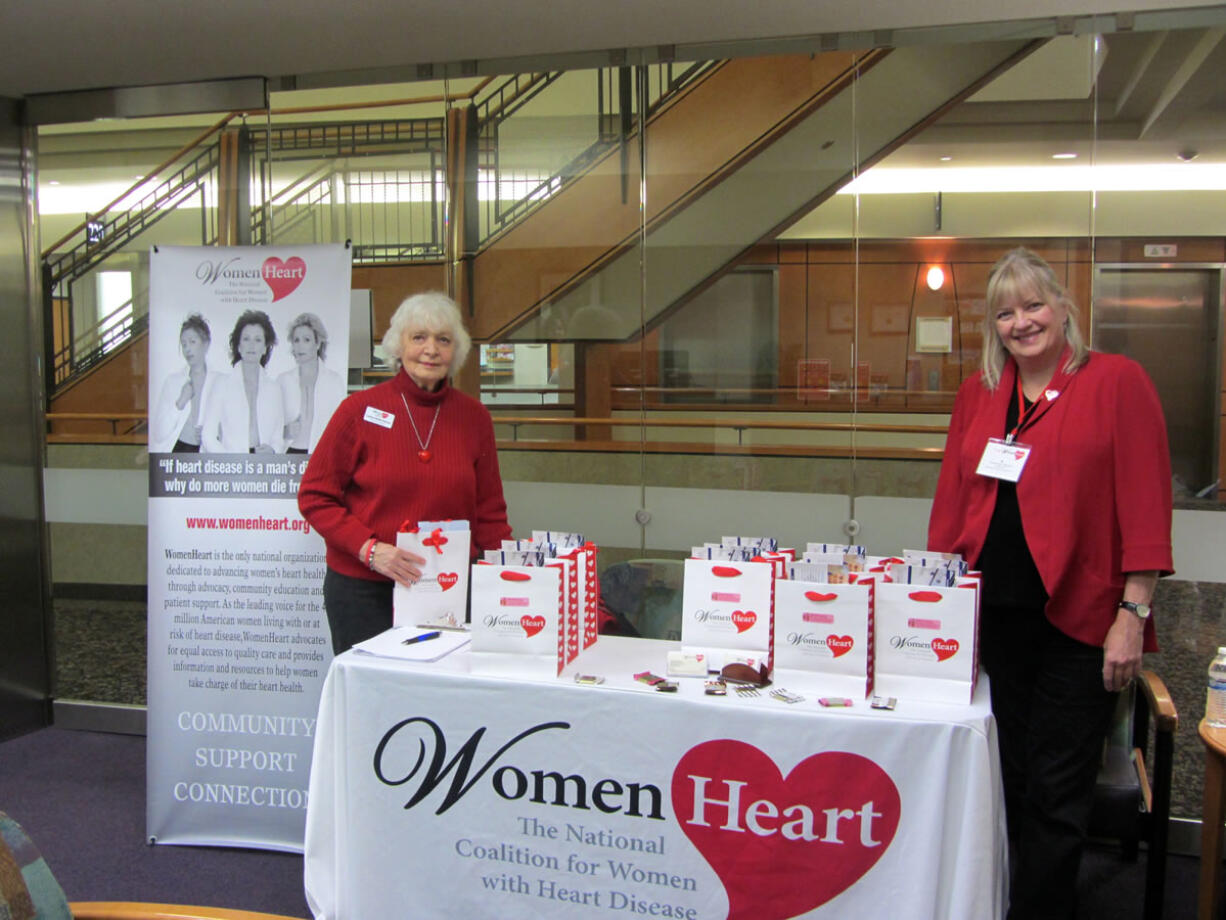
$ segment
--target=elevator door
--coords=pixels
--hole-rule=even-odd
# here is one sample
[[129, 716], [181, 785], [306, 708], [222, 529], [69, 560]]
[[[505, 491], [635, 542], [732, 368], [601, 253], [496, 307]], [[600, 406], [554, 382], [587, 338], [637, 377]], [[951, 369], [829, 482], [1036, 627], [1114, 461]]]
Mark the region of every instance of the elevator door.
[[1135, 268], [1122, 265], [1097, 268], [1092, 319], [1092, 345], [1096, 350], [1124, 354], [1138, 361], [1154, 381], [1166, 416], [1176, 499], [1208, 489], [1217, 479], [1217, 443], [1220, 361], [1221, 268], [1217, 267]]

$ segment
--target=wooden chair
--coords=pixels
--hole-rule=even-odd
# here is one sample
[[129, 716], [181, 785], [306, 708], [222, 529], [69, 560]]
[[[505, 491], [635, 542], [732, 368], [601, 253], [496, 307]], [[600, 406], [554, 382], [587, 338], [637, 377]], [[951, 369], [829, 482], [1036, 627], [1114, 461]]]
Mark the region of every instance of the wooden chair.
[[[1114, 725], [1105, 748], [1103, 764], [1098, 776], [1089, 828], [1090, 837], [1119, 841], [1125, 859], [1136, 860], [1141, 842], [1146, 843], [1147, 859], [1143, 917], [1147, 920], [1162, 918], [1165, 884], [1174, 738], [1178, 725], [1178, 713], [1163, 681], [1153, 671], [1143, 671], [1129, 689], [1121, 694]], [[1153, 736], [1153, 758], [1147, 759], [1151, 731]]]
[[73, 920], [296, 920], [289, 917], [260, 912], [221, 908], [135, 902], [70, 902]]
[[18, 920], [149, 920], [296, 920], [282, 915], [223, 908], [132, 902], [69, 902], [38, 850], [20, 825], [0, 811], [0, 915]]

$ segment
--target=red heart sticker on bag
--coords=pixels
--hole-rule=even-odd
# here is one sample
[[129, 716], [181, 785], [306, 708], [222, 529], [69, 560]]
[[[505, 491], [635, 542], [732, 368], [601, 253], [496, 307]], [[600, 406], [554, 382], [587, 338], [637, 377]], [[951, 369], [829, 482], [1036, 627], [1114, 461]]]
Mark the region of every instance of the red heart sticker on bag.
[[437, 580], [443, 592], [454, 586], [458, 581], [458, 573], [451, 572], [439, 573]]
[[851, 651], [854, 645], [854, 638], [848, 635], [842, 636], [837, 636], [832, 634], [827, 637], [827, 646], [831, 651], [833, 657], [837, 658]]
[[304, 280], [306, 272], [306, 263], [300, 258], [295, 256], [284, 261], [276, 257], [270, 257], [263, 262], [261, 272], [263, 279], [273, 293], [273, 303], [291, 294]]
[[754, 625], [757, 619], [755, 611], [747, 611], [735, 610], [731, 615], [732, 622], [736, 627], [738, 633], [743, 633]]
[[959, 642], [955, 639], [945, 639], [935, 638], [931, 640], [931, 647], [939, 662], [949, 659], [957, 653], [959, 649]]
[[[768, 756], [753, 745], [722, 738], [699, 744], [685, 753], [673, 771], [671, 795], [674, 814], [689, 839], [719, 877], [729, 898], [728, 920], [780, 920], [803, 915], [836, 897], [864, 877], [890, 846], [900, 820], [900, 794], [888, 774], [874, 761], [856, 754], [835, 751], [813, 754], [796, 765], [786, 778]], [[831, 813], [845, 817], [829, 821]]]
[[524, 630], [527, 637], [531, 637], [537, 634], [544, 628], [545, 622], [544, 615], [523, 615], [520, 620], [521, 625]]

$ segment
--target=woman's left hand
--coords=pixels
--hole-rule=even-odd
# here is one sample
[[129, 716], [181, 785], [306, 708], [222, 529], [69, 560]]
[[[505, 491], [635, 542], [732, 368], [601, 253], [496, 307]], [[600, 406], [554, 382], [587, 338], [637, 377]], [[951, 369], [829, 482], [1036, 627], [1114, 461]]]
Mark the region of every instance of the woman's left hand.
[[1140, 673], [1141, 667], [1144, 632], [1144, 620], [1125, 609], [1120, 608], [1104, 642], [1103, 680], [1106, 690], [1113, 692], [1124, 689], [1134, 677]]

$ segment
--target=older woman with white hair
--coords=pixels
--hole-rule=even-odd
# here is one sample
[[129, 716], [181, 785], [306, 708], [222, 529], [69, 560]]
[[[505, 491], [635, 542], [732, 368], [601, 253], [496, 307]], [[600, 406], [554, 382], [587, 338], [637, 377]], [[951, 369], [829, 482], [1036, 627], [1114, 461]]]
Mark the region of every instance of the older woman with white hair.
[[349, 396], [335, 411], [312, 454], [299, 489], [299, 507], [304, 517], [325, 538], [327, 566], [324, 584], [324, 601], [336, 653], [391, 627], [393, 583], [409, 586], [420, 577], [423, 558], [395, 546], [397, 530], [404, 521], [460, 519], [470, 521], [473, 554], [497, 547], [510, 535], [491, 418], [479, 401], [452, 388], [449, 379], [465, 359], [472, 345], [454, 301], [439, 292], [409, 296], [396, 311], [381, 344], [397, 371], [393, 379]]

